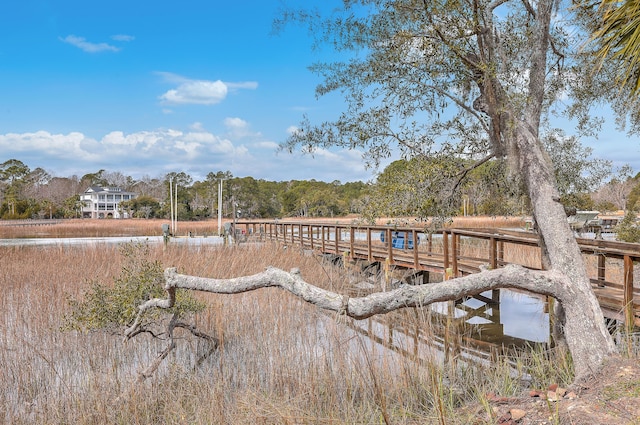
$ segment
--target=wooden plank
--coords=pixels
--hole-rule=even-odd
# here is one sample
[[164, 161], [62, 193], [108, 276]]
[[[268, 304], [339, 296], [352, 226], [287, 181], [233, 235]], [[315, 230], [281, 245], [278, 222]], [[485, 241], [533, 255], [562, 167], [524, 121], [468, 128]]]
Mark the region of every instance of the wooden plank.
[[452, 231], [451, 234], [451, 247], [452, 261], [453, 277], [457, 277], [458, 275], [458, 249], [459, 235], [456, 233]]
[[624, 285], [623, 304], [625, 312], [625, 321], [627, 328], [631, 331], [633, 327], [634, 323], [633, 294], [633, 259], [629, 256], [624, 256]]
[[498, 268], [497, 255], [497, 242], [495, 237], [491, 237], [490, 240], [489, 264], [491, 268], [492, 269], [496, 269]]

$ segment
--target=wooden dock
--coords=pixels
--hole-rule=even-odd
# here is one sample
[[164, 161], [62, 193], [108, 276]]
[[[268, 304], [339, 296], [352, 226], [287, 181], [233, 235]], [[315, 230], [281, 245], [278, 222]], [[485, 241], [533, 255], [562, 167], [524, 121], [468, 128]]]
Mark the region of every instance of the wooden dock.
[[[408, 276], [414, 276], [415, 283], [426, 282], [425, 276], [434, 273], [454, 277], [479, 272], [483, 266], [494, 268], [502, 267], [507, 264], [518, 264], [534, 269], [542, 269], [540, 249], [536, 235], [530, 232], [494, 229], [447, 229], [435, 232], [428, 232], [422, 229], [406, 227], [352, 225], [275, 220], [271, 221], [238, 221], [237, 226], [253, 238], [276, 241], [289, 245], [293, 245], [353, 262], [361, 261], [385, 269], [391, 268], [409, 271]], [[640, 261], [640, 244], [577, 238], [596, 295], [606, 317], [631, 325], [640, 326], [640, 282], [640, 278], [634, 278], [634, 263]]]

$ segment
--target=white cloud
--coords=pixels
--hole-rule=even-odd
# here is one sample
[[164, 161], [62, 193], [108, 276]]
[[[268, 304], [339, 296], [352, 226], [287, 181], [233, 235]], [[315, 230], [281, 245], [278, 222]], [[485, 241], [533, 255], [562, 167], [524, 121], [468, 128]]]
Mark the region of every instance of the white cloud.
[[234, 91], [238, 89], [256, 89], [258, 85], [256, 82], [243, 82], [231, 83], [218, 80], [213, 81], [209, 80], [194, 80], [186, 78], [176, 74], [165, 72], [156, 72], [168, 82], [179, 85], [175, 88], [171, 89], [158, 97], [163, 102], [169, 104], [188, 104], [211, 105], [222, 102], [226, 97], [230, 90]]
[[246, 138], [256, 139], [260, 140], [262, 137], [262, 133], [252, 131], [249, 123], [244, 120], [240, 118], [234, 117], [229, 117], [224, 120], [224, 124], [228, 130], [229, 136], [235, 139], [239, 139]]
[[243, 130], [247, 128], [248, 128], [248, 123], [240, 118], [234, 117], [227, 117], [229, 118], [225, 118], [224, 123], [228, 128], [236, 130]]
[[64, 134], [53, 134], [46, 131], [0, 134], [0, 151], [5, 157], [19, 159], [32, 168], [41, 167], [58, 176], [66, 177], [81, 175], [101, 169], [121, 172], [136, 178], [146, 175], [159, 176], [172, 171], [183, 171], [189, 174], [196, 180], [204, 179], [209, 172], [229, 170], [237, 177], [249, 176], [276, 181], [299, 179], [337, 180], [348, 181], [369, 178], [370, 172], [364, 170], [360, 152], [319, 149], [312, 156], [279, 152], [277, 143], [266, 139], [258, 132], [250, 133], [250, 123], [238, 117], [225, 119], [225, 124], [234, 130], [221, 135], [217, 135], [204, 129], [202, 123], [194, 123], [185, 131], [178, 129], [160, 129], [127, 133], [119, 130], [111, 131], [97, 140], [77, 131]]
[[198, 104], [207, 105], [216, 104], [225, 99], [228, 92], [227, 86], [223, 82], [219, 81], [191, 81], [181, 84], [176, 88], [168, 91], [159, 97], [161, 100], [170, 104]]
[[98, 158], [99, 156], [91, 152], [88, 148], [95, 144], [94, 140], [87, 138], [81, 133], [73, 132], [66, 135], [60, 134], [54, 134], [44, 131], [39, 131], [31, 133], [11, 133], [0, 135], [0, 150], [7, 155], [11, 155], [10, 152], [19, 153], [30, 153], [34, 151], [41, 152], [42, 155], [59, 156], [61, 155], [73, 157], [80, 161], [92, 161]]
[[198, 154], [198, 150], [202, 145], [198, 143], [192, 143], [194, 142], [189, 143], [182, 141], [175, 141], [175, 148], [183, 151], [187, 154], [186, 157], [188, 159], [194, 159]]
[[286, 133], [290, 135], [296, 134], [299, 130], [299, 127], [295, 126], [290, 126], [286, 129]]
[[200, 122], [195, 122], [191, 124], [190, 127], [192, 130], [201, 131], [205, 130], [204, 129], [203, 124]]
[[118, 52], [120, 49], [114, 46], [107, 43], [94, 43], [87, 41], [84, 37], [80, 37], [73, 35], [69, 35], [64, 38], [59, 38], [61, 41], [79, 48], [84, 51], [90, 53], [96, 53], [106, 51]]
[[135, 40], [135, 37], [130, 35], [120, 34], [115, 35], [111, 36], [111, 39], [116, 40], [114, 41], [129, 42]]

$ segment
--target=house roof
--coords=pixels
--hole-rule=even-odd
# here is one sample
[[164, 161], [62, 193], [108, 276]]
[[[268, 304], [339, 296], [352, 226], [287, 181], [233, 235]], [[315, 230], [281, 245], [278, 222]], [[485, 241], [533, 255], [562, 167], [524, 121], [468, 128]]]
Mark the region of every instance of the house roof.
[[86, 189], [84, 193], [108, 193], [129, 194], [136, 194], [133, 192], [129, 192], [125, 191], [118, 187], [107, 187], [99, 186], [95, 185], [97, 186], [90, 186], [90, 187]]

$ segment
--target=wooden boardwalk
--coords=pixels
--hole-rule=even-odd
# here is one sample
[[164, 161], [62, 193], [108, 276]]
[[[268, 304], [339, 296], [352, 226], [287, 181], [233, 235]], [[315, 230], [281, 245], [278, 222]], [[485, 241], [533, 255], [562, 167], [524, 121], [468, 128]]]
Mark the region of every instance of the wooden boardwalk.
[[[409, 271], [408, 275], [426, 282], [425, 275], [432, 273], [460, 276], [480, 271], [481, 266], [496, 268], [512, 263], [535, 269], [542, 269], [540, 250], [536, 235], [530, 232], [490, 229], [449, 229], [430, 233], [418, 228], [319, 223], [275, 220], [277, 221], [238, 221], [237, 226], [253, 237], [295, 245], [324, 254], [351, 261], [363, 261], [381, 268], [393, 268]], [[628, 325], [640, 326], [640, 282], [640, 278], [634, 278], [634, 263], [640, 261], [640, 244], [577, 238], [596, 295], [607, 318], [618, 320]]]

